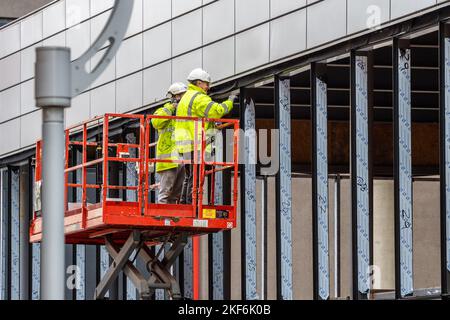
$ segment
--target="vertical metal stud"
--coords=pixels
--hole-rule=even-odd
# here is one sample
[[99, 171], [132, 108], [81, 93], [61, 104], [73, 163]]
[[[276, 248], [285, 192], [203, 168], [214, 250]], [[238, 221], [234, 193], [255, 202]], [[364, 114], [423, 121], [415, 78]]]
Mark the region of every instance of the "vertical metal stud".
[[12, 273], [11, 269], [12, 251], [12, 239], [11, 235], [12, 229], [12, 220], [11, 216], [12, 208], [12, 186], [12, 182], [13, 168], [8, 166], [7, 175], [7, 180], [6, 184], [7, 188], [6, 221], [6, 228], [5, 233], [6, 237], [5, 260], [5, 300], [12, 300]]
[[4, 186], [4, 169], [0, 169], [0, 300], [4, 300], [3, 289], [4, 291], [4, 271], [5, 273], [4, 266], [3, 262], [4, 260], [4, 229], [5, 231], [3, 219], [4, 215], [4, 192], [3, 194]]
[[[103, 278], [105, 275], [110, 265], [109, 262], [109, 254], [104, 245], [103, 244], [100, 248], [100, 278]], [[109, 299], [109, 292], [107, 292], [105, 296], [105, 298], [108, 297]]]
[[[210, 298], [213, 300], [224, 300], [224, 236], [223, 232], [212, 234], [210, 244], [211, 250], [208, 252], [211, 254], [210, 277], [211, 275]], [[224, 200], [223, 187], [224, 183], [223, 178], [224, 176], [222, 171], [220, 171], [215, 173], [214, 184], [214, 203], [217, 205], [224, 205]], [[224, 151], [225, 145], [223, 142], [215, 148], [215, 162], [224, 161]]]
[[[223, 292], [224, 300], [231, 300], [231, 230], [222, 231], [223, 235], [223, 268], [224, 272], [223, 277]], [[223, 178], [223, 185], [222, 183], [223, 191], [223, 205], [230, 205], [232, 202], [232, 183], [234, 175], [230, 170], [222, 172]], [[224, 131], [223, 136], [224, 141], [223, 158], [227, 160], [233, 155], [233, 147], [234, 139], [230, 137]]]
[[[30, 300], [40, 300], [40, 243], [34, 243], [30, 245], [31, 254], [30, 255], [30, 265], [29, 267], [31, 271], [30, 278]], [[30, 219], [33, 217], [35, 210], [34, 203], [35, 205], [35, 169], [31, 158], [28, 163], [29, 173], [29, 189], [28, 196], [29, 194]]]
[[[73, 279], [74, 272], [78, 272], [72, 267], [76, 266], [76, 245], [66, 244], [65, 251], [66, 284], [65, 289], [65, 300], [75, 300], [76, 296], [76, 285], [79, 279], [77, 278]], [[68, 193], [68, 202], [72, 203], [77, 202], [77, 199], [81, 199], [81, 193], [79, 188], [68, 189], [72, 191]], [[78, 152], [77, 147], [73, 147], [70, 152], [69, 162], [70, 160], [70, 166], [74, 166], [77, 165], [77, 154]], [[75, 172], [69, 173], [69, 178], [71, 183], [76, 183], [81, 180], [79, 180], [79, 175]], [[70, 286], [68, 281], [69, 277], [74, 282], [70, 282]]]
[[290, 80], [287, 78], [281, 78], [277, 76], [275, 79], [275, 123], [276, 127], [279, 131], [279, 169], [276, 176], [276, 223], [277, 263], [277, 299], [282, 300], [293, 300], [292, 262], [292, 214], [291, 210], [292, 204], [291, 165], [291, 116], [290, 93]]
[[[92, 245], [85, 245], [85, 276], [84, 274], [85, 280], [85, 295], [84, 299], [89, 300], [93, 299], [95, 292], [96, 285], [97, 279], [97, 250], [96, 246]], [[97, 203], [99, 199], [97, 190], [93, 189], [88, 189], [86, 195], [86, 199], [87, 203]], [[97, 180], [97, 170], [94, 168], [87, 168], [87, 184], [95, 184]]]
[[450, 25], [441, 22], [440, 29], [440, 159], [440, 179], [441, 221], [441, 290], [442, 294], [450, 294]]
[[261, 254], [262, 255], [261, 260], [261, 299], [266, 300], [268, 296], [268, 234], [268, 189], [267, 176], [263, 176], [262, 180], [261, 213], [262, 211], [261, 228], [261, 240], [262, 245]]
[[[76, 286], [71, 285], [76, 284], [77, 278], [74, 279], [73, 276], [77, 270], [74, 270], [74, 265], [76, 268], [76, 245], [66, 245], [65, 250], [65, 270], [66, 274], [65, 281], [66, 279], [65, 292], [65, 300], [75, 300], [76, 294], [76, 290], [77, 290]], [[39, 257], [39, 264], [40, 262], [39, 268], [41, 265], [41, 257]], [[68, 281], [70, 276], [70, 278], [73, 282]]]
[[[156, 289], [155, 292], [154, 296], [155, 300], [164, 300], [165, 298], [165, 290], [163, 289]], [[158, 190], [156, 190], [155, 195], [155, 201], [158, 202], [159, 197], [159, 193]], [[159, 252], [161, 249], [162, 245], [156, 245], [155, 248], [155, 252]], [[155, 182], [158, 183], [160, 182], [160, 177], [157, 173], [155, 176]], [[155, 136], [155, 140], [158, 141], [159, 137], [158, 133], [159, 132], [155, 131], [154, 136]], [[161, 254], [161, 256], [164, 256], [164, 251], [165, 249], [163, 247]]]
[[312, 169], [313, 175], [312, 179], [313, 201], [313, 257], [314, 299], [328, 300], [330, 296], [329, 251], [328, 243], [329, 237], [328, 214], [328, 170], [327, 137], [327, 85], [325, 81], [325, 65], [313, 63], [311, 66], [311, 105], [312, 130]]
[[[189, 237], [187, 243], [179, 257], [179, 274], [180, 288], [182, 293], [185, 298], [190, 299], [194, 299], [193, 292], [193, 244], [192, 237]], [[152, 142], [156, 141], [157, 134], [155, 129], [151, 126], [151, 132]], [[155, 204], [157, 197], [157, 193], [150, 193], [150, 202]], [[155, 148], [151, 148], [150, 152], [151, 159], [156, 157], [155, 151], [156, 152]], [[151, 178], [150, 184], [153, 184], [155, 181], [154, 175], [151, 175], [150, 180]]]
[[[165, 300], [165, 290], [163, 289], [156, 289], [155, 292], [155, 300]], [[161, 249], [163, 245], [156, 245], [155, 247], [155, 251], [157, 252], [161, 252], [159, 251], [162, 250], [161, 253], [159, 260], [161, 260], [161, 256], [162, 258], [164, 255], [165, 248]]]
[[243, 140], [244, 144], [243, 160], [244, 164], [241, 167], [240, 184], [241, 182], [241, 247], [242, 299], [249, 300], [253, 300], [257, 299], [256, 249], [256, 159], [255, 122], [255, 109], [253, 101], [245, 98], [245, 93], [241, 95], [241, 127], [244, 131], [245, 136]]
[[399, 39], [395, 38], [393, 43], [394, 109], [394, 168], [395, 214], [395, 244], [396, 298], [401, 298], [413, 294], [413, 232], [412, 223], [413, 219], [412, 196], [411, 132], [411, 51], [409, 48], [408, 40]]
[[[244, 197], [246, 184], [245, 179], [245, 167], [244, 163], [239, 165], [240, 193], [240, 219], [241, 253], [241, 299], [243, 300], [247, 297], [246, 262], [246, 222], [245, 207], [246, 203]], [[240, 101], [240, 130], [245, 132], [245, 111], [246, 105], [245, 92], [246, 94], [245, 88], [241, 88]], [[241, 158], [246, 152], [239, 152]], [[242, 141], [240, 146], [242, 150]], [[240, 164], [244, 161], [240, 160]], [[244, 140], [241, 137], [240, 141]]]
[[29, 300], [30, 296], [30, 251], [29, 234], [30, 206], [31, 203], [30, 198], [30, 175], [31, 173], [29, 164], [27, 163], [20, 166], [19, 171], [19, 243], [19, 256], [20, 300]]
[[[228, 230], [208, 235], [208, 295], [210, 300], [230, 300], [230, 246], [231, 238]], [[231, 184], [231, 176], [229, 170], [216, 172], [214, 176], [214, 203], [218, 205], [222, 204], [225, 205], [230, 204], [231, 191], [229, 188]], [[227, 129], [216, 134], [216, 143], [214, 147], [214, 159], [219, 162], [226, 159], [227, 149]], [[211, 203], [212, 179], [210, 175], [206, 183], [208, 192], [206, 198]], [[177, 270], [178, 276], [182, 269]]]
[[183, 279], [184, 281], [184, 297], [188, 298], [189, 299], [193, 299], [193, 244], [192, 237], [189, 237], [187, 244], [184, 249], [183, 255], [184, 261], [184, 265], [183, 269], [184, 273]]
[[32, 259], [31, 268], [32, 272], [31, 277], [32, 278], [31, 285], [31, 299], [34, 300], [39, 300], [40, 298], [40, 243], [35, 243], [31, 245], [32, 251]]
[[340, 239], [341, 233], [341, 209], [340, 211], [341, 203], [341, 178], [339, 174], [337, 174], [335, 180], [334, 187], [335, 185], [334, 192], [334, 240], [334, 297], [339, 298], [341, 295], [341, 243]]
[[8, 170], [3, 170], [3, 168], [0, 172], [1, 177], [0, 192], [0, 234], [0, 296], [0, 300], [7, 300], [7, 276], [9, 267], [8, 266], [7, 252], [8, 250], [8, 207], [9, 199]]
[[85, 245], [85, 300], [92, 300], [95, 294], [97, 271], [96, 265], [97, 261], [97, 253], [96, 246], [92, 245]]
[[[108, 251], [104, 245], [100, 245], [97, 254], [99, 260], [98, 263], [99, 264], [97, 272], [98, 272], [97, 279], [97, 285], [105, 275], [108, 270], [109, 266], [109, 255]], [[96, 184], [102, 184], [103, 178], [103, 164], [98, 164], [95, 168], [95, 178]], [[99, 189], [95, 194], [95, 202], [97, 203], [101, 201], [101, 190]], [[98, 135], [96, 141], [100, 147], [103, 143], [102, 138]], [[96, 156], [101, 157], [102, 148], [96, 150], [97, 153], [100, 153]], [[110, 298], [110, 293], [109, 291], [105, 294], [105, 298]], [[81, 198], [81, 194], [76, 196]]]
[[18, 168], [15, 168], [10, 171], [11, 173], [11, 192], [10, 196], [11, 202], [11, 209], [10, 213], [11, 217], [11, 282], [11, 300], [20, 300], [20, 239], [19, 241], [20, 225], [19, 219], [20, 211], [20, 203], [19, 199], [20, 195], [20, 177]]
[[[86, 300], [85, 287], [85, 266], [86, 262], [85, 255], [85, 245], [76, 245], [74, 251], [75, 249], [75, 263], [77, 267], [77, 276], [78, 276], [75, 296], [76, 300]], [[77, 188], [75, 197], [74, 202], [78, 203], [82, 203], [82, 192], [81, 188]], [[75, 174], [75, 180], [77, 184], [81, 184], [82, 180], [82, 174], [81, 170], [77, 170]], [[78, 149], [74, 155], [77, 164], [82, 163], [82, 153]]]
[[231, 300], [231, 245], [231, 232], [232, 231], [228, 230], [227, 231], [223, 231], [224, 241], [224, 253], [223, 257], [224, 263], [224, 274], [223, 278], [224, 286], [224, 300]]
[[[121, 164], [115, 161], [111, 161], [106, 165], [107, 171], [103, 173], [107, 175], [108, 185], [120, 185], [120, 174]], [[117, 277], [113, 282], [109, 290], [109, 300], [123, 300], [123, 277], [124, 275], [122, 271], [120, 271]], [[106, 192], [106, 197], [120, 198], [120, 190], [115, 190], [109, 189], [103, 192]], [[111, 265], [114, 259], [110, 256], [109, 260]], [[121, 141], [121, 137], [118, 137], [118, 140]], [[105, 152], [110, 152], [109, 150]]]
[[211, 267], [210, 274], [211, 278], [210, 297], [213, 300], [224, 300], [224, 265], [223, 256], [224, 252], [223, 249], [223, 245], [224, 237], [223, 232], [220, 232], [211, 236], [211, 248], [210, 252], [211, 256]]
[[353, 298], [357, 300], [362, 299], [367, 299], [370, 288], [370, 267], [373, 263], [371, 236], [372, 232], [371, 227], [372, 208], [371, 203], [373, 184], [371, 165], [370, 146], [370, 133], [372, 122], [372, 95], [371, 91], [372, 84], [371, 80], [372, 74], [371, 70], [372, 62], [370, 53], [357, 53], [353, 51], [351, 55], [351, 163], [352, 234], [353, 288]]
[[[138, 186], [138, 181], [137, 168], [138, 164], [134, 163], [127, 162], [125, 165], [125, 174], [126, 186]], [[136, 289], [131, 281], [127, 278], [126, 288], [127, 300], [136, 300], [137, 296], [136, 293]], [[126, 190], [125, 195], [125, 201], [130, 202], [137, 202], [137, 192], [133, 190]], [[131, 144], [136, 144], [137, 142], [136, 136], [134, 133], [130, 133], [125, 136], [126, 143]], [[130, 150], [130, 157], [133, 158], [137, 157], [137, 149], [134, 148]], [[134, 264], [136, 267], [136, 260]]]
[[85, 292], [85, 245], [76, 245], [75, 252], [76, 250], [76, 255], [77, 275], [80, 277], [76, 280], [78, 285], [76, 292], [76, 300], [85, 300], [86, 297]]
[[[194, 299], [194, 294], [193, 273], [194, 269], [193, 268], [193, 241], [192, 237], [189, 237], [186, 245], [183, 250], [182, 259], [182, 279], [183, 283], [182, 285], [184, 297], [188, 299]], [[152, 137], [156, 137], [156, 132], [153, 130], [151, 134]], [[153, 147], [151, 152], [155, 152]], [[156, 157], [153, 153], [151, 157]], [[157, 193], [152, 193], [155, 194], [155, 198]]]

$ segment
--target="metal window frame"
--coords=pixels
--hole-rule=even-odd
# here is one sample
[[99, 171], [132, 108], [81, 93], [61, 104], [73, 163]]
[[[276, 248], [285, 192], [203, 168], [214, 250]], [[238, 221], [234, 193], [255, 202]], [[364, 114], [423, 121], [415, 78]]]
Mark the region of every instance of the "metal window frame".
[[394, 147], [394, 186], [395, 208], [395, 288], [396, 299], [400, 299], [414, 294], [413, 275], [413, 244], [412, 233], [413, 209], [412, 162], [411, 133], [412, 129], [411, 114], [411, 52], [408, 39], [393, 38], [393, 99], [394, 103], [393, 107]]
[[[352, 232], [352, 286], [353, 300], [367, 300], [371, 288], [370, 275], [370, 268], [373, 264], [373, 177], [372, 142], [373, 110], [373, 56], [371, 51], [357, 52], [353, 50], [350, 57], [351, 63], [351, 116], [350, 120], [351, 140], [350, 156], [351, 188]], [[367, 132], [360, 132], [365, 129], [366, 127]], [[364, 106], [367, 110], [361, 110]]]

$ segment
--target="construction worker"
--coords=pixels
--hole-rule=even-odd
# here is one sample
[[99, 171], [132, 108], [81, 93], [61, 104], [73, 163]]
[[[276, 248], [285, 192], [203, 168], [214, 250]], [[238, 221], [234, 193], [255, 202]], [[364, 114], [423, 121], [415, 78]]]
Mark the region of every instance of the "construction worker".
[[[231, 95], [228, 100], [221, 103], [214, 102], [207, 94], [210, 88], [211, 78], [209, 74], [201, 68], [197, 68], [190, 73], [187, 79], [189, 83], [187, 91], [179, 103], [176, 113], [177, 117], [193, 117], [215, 119], [219, 119], [231, 112], [233, 108], [234, 100], [238, 97]], [[197, 134], [198, 151], [201, 150], [201, 123], [190, 120], [176, 119], [175, 124], [175, 142], [180, 155], [183, 159], [194, 161], [194, 144], [195, 126], [197, 126]], [[192, 204], [193, 169], [193, 165], [185, 165], [185, 177], [181, 199], [181, 203]], [[205, 131], [214, 128], [214, 123], [208, 123], [205, 127]]]
[[[160, 186], [159, 190], [158, 203], [163, 204], [175, 204], [179, 200], [181, 193], [185, 174], [184, 166], [174, 163], [160, 162], [156, 164], [156, 171], [159, 175], [160, 179]], [[154, 128], [157, 129], [159, 138], [158, 138], [156, 155], [157, 159], [166, 160], [178, 160], [179, 158], [173, 138], [173, 134], [175, 123], [174, 119], [161, 119], [153, 118], [151, 121]], [[162, 116], [175, 116], [177, 105], [187, 90], [185, 83], [173, 83], [168, 90], [167, 97], [172, 100], [156, 111], [153, 115]]]

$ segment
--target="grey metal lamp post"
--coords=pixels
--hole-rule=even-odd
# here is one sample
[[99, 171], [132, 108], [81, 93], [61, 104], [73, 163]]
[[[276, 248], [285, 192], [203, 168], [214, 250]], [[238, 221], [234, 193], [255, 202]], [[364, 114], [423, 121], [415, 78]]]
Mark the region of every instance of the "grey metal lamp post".
[[[106, 68], [116, 53], [125, 35], [130, 20], [133, 7], [133, 0], [115, 0], [115, 4], [108, 22], [100, 35], [94, 43], [81, 57], [74, 61], [70, 62], [70, 49], [63, 47], [41, 47], [36, 49], [35, 82], [35, 94], [37, 106], [43, 109], [42, 140], [42, 208], [43, 230], [41, 252], [41, 300], [63, 300], [65, 289], [65, 269], [64, 250], [65, 246], [64, 227], [64, 184], [65, 144], [64, 121], [64, 108], [70, 107], [71, 99], [87, 88]], [[91, 73], [86, 72], [85, 65], [108, 41], [110, 45], [103, 57]]]

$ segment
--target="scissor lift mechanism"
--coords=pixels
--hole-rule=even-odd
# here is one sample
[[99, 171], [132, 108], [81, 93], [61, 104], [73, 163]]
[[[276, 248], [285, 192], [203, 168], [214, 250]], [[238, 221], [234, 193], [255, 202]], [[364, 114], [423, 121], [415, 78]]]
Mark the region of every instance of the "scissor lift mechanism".
[[[163, 289], [168, 291], [172, 299], [183, 299], [178, 282], [174, 276], [170, 273], [170, 269], [186, 245], [189, 237], [233, 229], [236, 225], [236, 212], [238, 185], [238, 139], [239, 121], [231, 119], [201, 119], [190, 117], [171, 117], [148, 115], [106, 114], [66, 129], [65, 211], [65, 229], [66, 243], [79, 244], [104, 244], [113, 261], [95, 290], [95, 299], [102, 299], [122, 270], [137, 289], [140, 299], [150, 299], [156, 289]], [[175, 119], [195, 122], [195, 127], [194, 150], [202, 150], [194, 153], [194, 160], [172, 160], [156, 159], [151, 156], [151, 149], [156, 145], [151, 133], [151, 122], [152, 118]], [[151, 178], [154, 173], [152, 168], [158, 163], [169, 163], [183, 165], [196, 163], [193, 167], [193, 185], [192, 204], [159, 204], [150, 202], [149, 193], [158, 186], [151, 185]], [[230, 128], [234, 130], [232, 161], [209, 161], [206, 156], [207, 145], [213, 145], [214, 139], [205, 132], [206, 123], [214, 123], [216, 129]], [[30, 242], [40, 242], [42, 237], [42, 217], [39, 203], [41, 180], [41, 156], [42, 142], [38, 141], [36, 148], [36, 183], [34, 216], [30, 228]], [[233, 198], [231, 204], [219, 205], [214, 204], [214, 178], [216, 171], [233, 170]], [[110, 185], [109, 180], [109, 164], [114, 162], [124, 164], [135, 163], [138, 174], [137, 185]], [[114, 120], [134, 121], [138, 123], [136, 143], [110, 143], [110, 123]], [[102, 183], [89, 184], [87, 180], [87, 170], [92, 167], [101, 168]], [[122, 200], [108, 197], [110, 191], [120, 192], [132, 191], [137, 193], [136, 201]], [[69, 165], [71, 157], [70, 150], [74, 147], [81, 148], [81, 163]], [[68, 190], [81, 190], [81, 202], [68, 204]], [[97, 203], [88, 203], [87, 194], [88, 189], [100, 190], [101, 198]], [[147, 280], [132, 262], [138, 258], [142, 260], [149, 274]], [[205, 202], [204, 195], [205, 179], [211, 176], [211, 183], [209, 201]], [[77, 171], [81, 173], [81, 182], [69, 182], [69, 174], [75, 175]], [[102, 133], [96, 137], [97, 141], [93, 141], [88, 132], [102, 129]], [[87, 155], [93, 148], [101, 153], [93, 158]], [[153, 254], [150, 247], [161, 244], [161, 249]], [[161, 257], [166, 244], [171, 244], [170, 249]], [[73, 138], [77, 132], [81, 139]], [[131, 156], [133, 149], [138, 156]]]
[[[164, 258], [160, 260], [159, 256], [164, 246], [163, 245], [155, 256], [143, 240], [145, 231], [141, 231], [133, 230], [124, 245], [120, 248], [107, 236], [105, 240], [106, 249], [113, 259], [113, 262], [98, 285], [95, 291], [95, 299], [103, 299], [109, 288], [122, 270], [130, 281], [134, 284], [138, 292], [139, 298], [143, 300], [150, 299], [153, 295], [155, 289], [163, 289], [168, 291], [172, 299], [182, 299], [182, 294], [177, 279], [170, 273], [170, 269], [184, 248], [187, 243], [187, 233], [181, 232], [174, 236], [169, 235], [165, 244], [170, 241], [173, 242], [170, 251], [166, 252]], [[139, 257], [144, 263], [150, 276], [147, 280], [131, 262]], [[136, 257], [131, 258], [134, 252]]]

